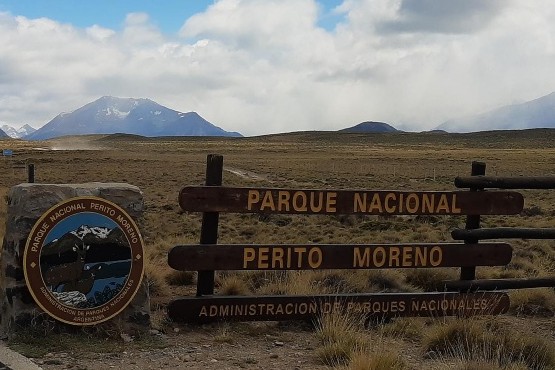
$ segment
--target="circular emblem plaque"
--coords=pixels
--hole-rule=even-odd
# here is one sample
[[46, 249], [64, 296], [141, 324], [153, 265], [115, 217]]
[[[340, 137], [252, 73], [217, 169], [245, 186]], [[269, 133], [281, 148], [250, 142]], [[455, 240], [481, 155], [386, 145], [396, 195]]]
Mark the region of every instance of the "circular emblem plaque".
[[34, 226], [27, 241], [23, 259], [25, 280], [34, 299], [42, 309], [57, 320], [74, 325], [91, 325], [103, 322], [112, 318], [121, 312], [132, 300], [140, 286], [144, 269], [143, 261], [144, 253], [143, 242], [138, 228], [130, 216], [116, 204], [97, 197], [77, 197], [57, 204], [40, 217]]

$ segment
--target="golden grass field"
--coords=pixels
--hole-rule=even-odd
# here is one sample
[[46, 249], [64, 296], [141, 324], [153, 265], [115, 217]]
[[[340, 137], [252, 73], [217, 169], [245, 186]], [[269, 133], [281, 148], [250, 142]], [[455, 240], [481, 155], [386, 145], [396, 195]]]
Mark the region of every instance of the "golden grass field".
[[[37, 183], [125, 182], [138, 186], [144, 192], [145, 216], [140, 222], [148, 257], [146, 271], [151, 293], [154, 326], [163, 331], [169, 326], [163, 308], [174, 294], [195, 294], [195, 274], [174, 272], [167, 265], [167, 251], [175, 245], [199, 243], [200, 215], [182, 212], [177, 201], [179, 190], [186, 185], [203, 185], [206, 155], [215, 153], [224, 155], [224, 185], [241, 186], [328, 189], [454, 190], [454, 177], [469, 175], [472, 160], [478, 160], [487, 163], [486, 174], [498, 176], [555, 176], [555, 130], [528, 130], [466, 134], [411, 133], [375, 134], [297, 133], [250, 138], [144, 138], [127, 135], [95, 136], [59, 139], [43, 142], [0, 140], [1, 149], [14, 149], [15, 156], [0, 159], [0, 196], [4, 199], [10, 187], [26, 181], [25, 165], [35, 163]], [[332, 368], [367, 369], [403, 369], [424, 367], [437, 362], [454, 369], [555, 369], [555, 291], [551, 288], [511, 291], [512, 308], [509, 314], [499, 317], [464, 319], [400, 319], [366, 328], [354, 317], [323, 317], [313, 330], [321, 345], [313, 351], [318, 361]], [[318, 216], [222, 214], [220, 218], [219, 243], [291, 243], [379, 243], [451, 241], [450, 230], [464, 226], [465, 217], [431, 216]], [[296, 294], [347, 292], [402, 292], [430, 290], [438, 280], [457, 279], [459, 270], [446, 268], [433, 270], [315, 271], [280, 273], [217, 273], [217, 294], [273, 294], [277, 292]], [[511, 264], [505, 267], [476, 269], [479, 278], [553, 276], [555, 268], [554, 242], [550, 240], [509, 240], [515, 250]], [[525, 211], [517, 216], [484, 216], [482, 226], [553, 227], [555, 222], [555, 190], [521, 190], [525, 197]], [[0, 203], [0, 238], [3, 232], [7, 204]]]

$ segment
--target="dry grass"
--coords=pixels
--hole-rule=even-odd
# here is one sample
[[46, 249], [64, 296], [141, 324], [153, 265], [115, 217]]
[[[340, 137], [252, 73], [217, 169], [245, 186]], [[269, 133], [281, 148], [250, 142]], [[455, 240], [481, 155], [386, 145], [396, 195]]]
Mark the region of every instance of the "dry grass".
[[[5, 196], [11, 186], [26, 181], [26, 174], [20, 167], [32, 162], [36, 167], [36, 181], [44, 183], [126, 182], [140, 187], [144, 194], [146, 209], [140, 224], [147, 250], [147, 278], [152, 290], [156, 326], [164, 328], [163, 305], [175, 294], [194, 295], [195, 273], [174, 271], [167, 266], [167, 253], [174, 245], [199, 243], [201, 215], [179, 211], [177, 196], [182, 186], [204, 184], [206, 154], [219, 153], [224, 155], [224, 184], [230, 186], [278, 187], [288, 188], [436, 190], [454, 190], [453, 178], [469, 173], [472, 159], [487, 162], [487, 174], [498, 176], [542, 176], [555, 174], [555, 131], [525, 131], [516, 133], [505, 132], [459, 135], [438, 135], [419, 134], [375, 135], [299, 134], [238, 139], [202, 138], [164, 138], [153, 140], [118, 141], [112, 137], [85, 137], [88, 150], [40, 151], [32, 148], [60, 146], [60, 141], [46, 142], [1, 141], [3, 146], [13, 148], [16, 155], [10, 159], [0, 158], [0, 238], [4, 237]], [[281, 244], [286, 243], [345, 243], [349, 244], [451, 241], [450, 230], [464, 226], [465, 217], [351, 216], [321, 216], [221, 214], [219, 229], [219, 243]], [[219, 292], [233, 294], [289, 294], [350, 293], [384, 291], [434, 291], [441, 280], [449, 280], [458, 278], [459, 269], [416, 269], [392, 271], [362, 271], [246, 272], [239, 274], [218, 273]], [[343, 324], [341, 340], [331, 340], [332, 334], [326, 335], [322, 357], [330, 360], [330, 365], [341, 363], [354, 369], [366, 369], [372, 354], [387, 352], [375, 344], [372, 335], [397, 343], [405, 352], [430, 346], [429, 338], [435, 327], [432, 319], [398, 319], [369, 332]], [[555, 252], [552, 241], [511, 240], [515, 256], [509, 266], [478, 268], [478, 275], [484, 277], [517, 277], [552, 276], [555, 272]], [[526, 212], [516, 216], [488, 216], [482, 218], [482, 226], [552, 227], [555, 222], [555, 191], [524, 190]], [[514, 321], [525, 315], [532, 321], [537, 315], [552, 315], [554, 311], [553, 290], [539, 290], [512, 292]], [[488, 333], [474, 333], [471, 320], [463, 334], [475, 338], [482, 347], [497, 344], [527, 359], [526, 344], [511, 341], [495, 342]], [[519, 369], [523, 362], [513, 358], [505, 364], [497, 359], [479, 359], [457, 357], [461, 369], [486, 368]], [[256, 179], [238, 176], [230, 169], [238, 169], [259, 175]], [[459, 343], [450, 351], [443, 354], [453, 360], [457, 350], [470, 348]], [[412, 353], [412, 358], [425, 368], [429, 361]], [[545, 342], [553, 343], [555, 339], [546, 334]], [[542, 344], [536, 343], [529, 348], [540, 348]]]
[[347, 370], [404, 370], [409, 368], [405, 361], [402, 360], [399, 355], [391, 352], [374, 353], [364, 352], [357, 352], [352, 355], [349, 364], [342, 369]]
[[329, 314], [322, 315], [317, 322], [317, 334], [321, 342], [321, 346], [316, 350], [317, 356], [325, 365], [332, 366], [343, 365], [349, 362], [354, 354], [368, 349], [369, 344], [364, 329], [364, 317], [336, 311]]
[[510, 293], [511, 303], [511, 311], [518, 315], [554, 317], [555, 311], [555, 291], [551, 288], [536, 288], [534, 289], [529, 289], [515, 290]]
[[423, 342], [428, 357], [443, 360], [447, 362], [454, 358], [463, 363], [490, 363], [502, 368], [510, 364], [525, 364], [531, 369], [550, 369], [555, 368], [555, 345], [548, 340], [529, 333], [518, 335], [501, 327], [487, 325], [487, 321], [476, 319], [453, 319], [431, 327], [427, 332]]

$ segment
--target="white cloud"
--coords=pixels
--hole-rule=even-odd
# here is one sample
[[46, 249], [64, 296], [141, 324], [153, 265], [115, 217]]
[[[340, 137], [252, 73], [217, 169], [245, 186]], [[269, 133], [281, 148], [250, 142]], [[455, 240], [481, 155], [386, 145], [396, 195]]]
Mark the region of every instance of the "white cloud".
[[380, 120], [414, 130], [429, 129], [446, 120], [507, 104], [531, 99], [555, 91], [555, 76], [552, 72], [555, 61], [555, 4], [548, 0], [530, 2], [487, 0], [460, 2], [441, 0], [346, 0], [335, 11], [344, 15], [342, 22], [331, 32], [317, 26], [322, 10], [314, 0], [219, 0], [206, 10], [185, 21], [178, 35], [163, 35], [145, 13], [129, 13], [120, 32], [96, 26], [81, 29], [47, 19], [29, 19], [0, 12], [0, 121], [15, 124], [30, 123], [37, 127], [61, 112], [73, 110], [103, 95], [147, 97], [171, 108], [182, 111], [194, 110], [210, 121], [228, 130], [239, 131], [248, 135], [298, 130], [339, 129], [367, 120]]

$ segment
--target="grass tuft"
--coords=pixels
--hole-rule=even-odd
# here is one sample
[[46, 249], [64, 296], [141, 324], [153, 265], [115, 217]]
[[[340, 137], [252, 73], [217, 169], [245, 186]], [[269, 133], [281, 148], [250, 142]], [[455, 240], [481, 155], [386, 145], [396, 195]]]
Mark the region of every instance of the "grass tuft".
[[358, 352], [352, 355], [350, 362], [342, 369], [347, 370], [403, 370], [409, 368], [403, 359], [397, 355], [391, 352], [379, 352]]
[[218, 291], [218, 295], [226, 295], [230, 296], [237, 295], [246, 295], [250, 294], [248, 283], [243, 280], [239, 275], [228, 275], [221, 278], [220, 285]]
[[541, 316], [550, 317], [555, 314], [555, 291], [551, 288], [536, 288], [534, 289], [527, 289], [515, 290], [510, 293], [511, 307], [511, 312], [521, 315], [532, 316]]
[[555, 368], [555, 345], [547, 340], [533, 335], [522, 335], [516, 336], [511, 332], [502, 328], [493, 326], [488, 327], [478, 320], [472, 319], [454, 319], [442, 325], [436, 326], [428, 331], [423, 343], [429, 357], [439, 359], [455, 358], [460, 360], [491, 363], [503, 368], [509, 364], [525, 364], [532, 369], [548, 369]]

